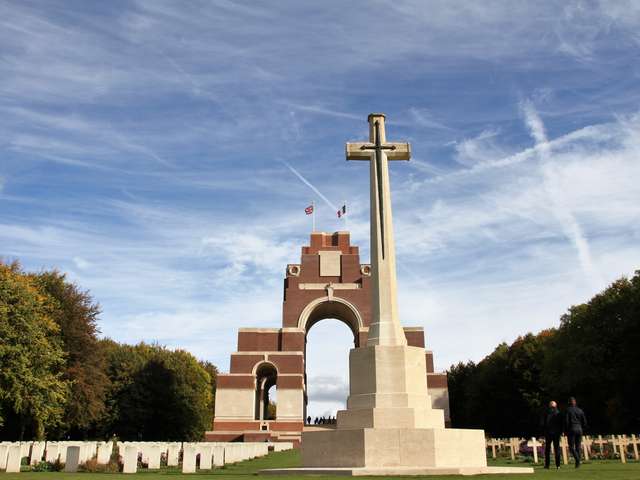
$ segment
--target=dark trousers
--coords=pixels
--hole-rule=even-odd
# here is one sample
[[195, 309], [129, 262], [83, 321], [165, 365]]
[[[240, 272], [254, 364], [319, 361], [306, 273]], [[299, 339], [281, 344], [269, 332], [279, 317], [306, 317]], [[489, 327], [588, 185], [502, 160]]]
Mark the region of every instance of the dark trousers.
[[560, 434], [546, 434], [545, 437], [545, 468], [549, 468], [550, 462], [550, 454], [551, 446], [553, 443], [555, 457], [555, 461], [556, 467], [560, 467], [560, 456], [561, 454], [559, 442], [560, 438]]
[[570, 452], [574, 459], [576, 467], [580, 465], [581, 457], [581, 450], [582, 432], [570, 432], [567, 434], [569, 447]]

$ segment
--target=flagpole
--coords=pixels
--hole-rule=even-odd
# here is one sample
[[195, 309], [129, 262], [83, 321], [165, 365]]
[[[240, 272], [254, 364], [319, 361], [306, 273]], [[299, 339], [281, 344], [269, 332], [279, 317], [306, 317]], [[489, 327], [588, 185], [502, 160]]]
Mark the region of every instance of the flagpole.
[[343, 216], [344, 220], [344, 223], [345, 231], [348, 231], [347, 212], [346, 214], [346, 200], [343, 201], [343, 206], [345, 206], [345, 211]]
[[312, 201], [312, 233], [315, 232], [315, 203], [316, 202]]

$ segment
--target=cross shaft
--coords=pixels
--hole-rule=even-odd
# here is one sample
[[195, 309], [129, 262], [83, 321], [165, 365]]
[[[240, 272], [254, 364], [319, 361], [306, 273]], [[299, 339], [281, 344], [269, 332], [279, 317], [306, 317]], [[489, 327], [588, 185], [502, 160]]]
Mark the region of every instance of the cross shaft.
[[367, 345], [406, 345], [406, 340], [398, 318], [396, 292], [395, 250], [393, 236], [392, 217], [388, 165], [388, 160], [410, 160], [410, 147], [408, 143], [386, 142], [384, 120], [384, 114], [370, 114], [369, 119], [369, 142], [346, 143], [346, 160], [370, 160], [371, 241], [372, 284], [373, 288], [372, 320]]

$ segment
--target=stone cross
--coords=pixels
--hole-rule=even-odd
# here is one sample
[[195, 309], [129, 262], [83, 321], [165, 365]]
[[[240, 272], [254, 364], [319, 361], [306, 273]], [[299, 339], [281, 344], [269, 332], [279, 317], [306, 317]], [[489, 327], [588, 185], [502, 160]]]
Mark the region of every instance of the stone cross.
[[585, 461], [589, 461], [590, 457], [590, 454], [591, 446], [593, 442], [589, 436], [584, 436], [582, 442], [582, 447]]
[[496, 446], [500, 447], [500, 441], [501, 440], [492, 438], [487, 440], [487, 446], [490, 446], [492, 450], [492, 458], [496, 460]]
[[629, 444], [629, 442], [626, 435], [618, 435], [618, 440], [615, 441], [614, 444], [617, 444], [620, 455], [620, 461], [623, 463], [627, 463], [627, 448]]
[[378, 113], [368, 115], [369, 129], [369, 142], [346, 143], [346, 160], [368, 160], [370, 164], [370, 211], [372, 282], [372, 318], [367, 342], [367, 346], [380, 345], [406, 345], [406, 339], [398, 318], [395, 254], [388, 166], [388, 160], [410, 160], [410, 145], [406, 143], [386, 142], [385, 115]]
[[538, 451], [537, 449], [540, 444], [536, 439], [534, 436], [526, 445], [532, 447], [533, 451], [533, 455], [534, 463], [538, 464]]
[[626, 463], [627, 445], [628, 443], [625, 436], [623, 435], [619, 435], [617, 439], [618, 440], [614, 440], [614, 445], [617, 445], [619, 449], [620, 457], [622, 463]]
[[635, 434], [632, 434], [630, 443], [632, 444], [633, 451], [635, 460], [637, 461], [640, 460], [640, 458], [638, 450], [638, 443], [640, 443], [639, 439], [637, 438]]
[[518, 438], [513, 437], [509, 439], [509, 444], [510, 450], [511, 460], [515, 460], [516, 455], [516, 451], [519, 451], [520, 441], [521, 440]]
[[604, 445], [608, 444], [609, 442], [605, 439], [603, 439], [602, 435], [598, 435], [598, 439], [592, 442], [598, 444], [600, 455], [603, 456], [604, 454]]
[[568, 463], [568, 441], [566, 436], [562, 434], [560, 441], [560, 445], [562, 454], [563, 464], [567, 465]]

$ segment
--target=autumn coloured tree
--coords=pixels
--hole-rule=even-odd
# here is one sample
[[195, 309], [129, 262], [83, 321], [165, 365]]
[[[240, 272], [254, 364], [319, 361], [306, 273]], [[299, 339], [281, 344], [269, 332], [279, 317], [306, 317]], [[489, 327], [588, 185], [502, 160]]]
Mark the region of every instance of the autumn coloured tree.
[[69, 397], [71, 383], [64, 375], [66, 356], [59, 334], [61, 330], [51, 315], [50, 298], [42, 292], [32, 278], [24, 274], [17, 263], [9, 264], [0, 263], [0, 439], [44, 438], [46, 431], [59, 425], [62, 420], [64, 409]]

